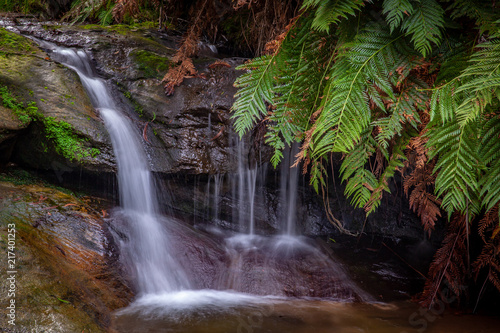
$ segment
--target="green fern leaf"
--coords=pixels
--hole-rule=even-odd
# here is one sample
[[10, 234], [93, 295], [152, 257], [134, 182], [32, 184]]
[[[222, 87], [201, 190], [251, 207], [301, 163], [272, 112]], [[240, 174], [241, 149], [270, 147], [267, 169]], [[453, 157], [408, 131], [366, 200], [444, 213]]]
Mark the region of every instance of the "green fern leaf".
[[444, 27], [444, 11], [436, 0], [422, 0], [418, 1], [412, 1], [414, 10], [410, 16], [403, 21], [402, 30], [412, 35], [411, 39], [415, 46], [416, 50], [420, 52], [425, 57], [431, 53], [433, 44], [439, 45], [442, 37], [441, 29]]
[[[320, 107], [322, 111], [316, 123], [317, 125], [313, 133], [313, 141], [312, 150], [313, 158], [324, 155], [329, 152], [333, 151], [346, 153], [353, 149], [363, 131], [369, 124], [371, 117], [371, 113], [368, 103], [369, 99], [366, 93], [368, 80], [375, 75], [381, 76], [386, 75], [394, 69], [388, 68], [395, 63], [377, 55], [390, 55], [388, 51], [401, 36], [392, 39], [388, 29], [379, 29], [377, 36], [373, 32], [374, 27], [369, 27], [366, 32], [362, 33], [355, 42], [346, 45], [344, 52], [337, 61], [333, 67], [331, 76], [332, 78], [325, 90], [325, 96]], [[389, 86], [385, 86], [387, 82], [380, 85], [387, 89], [387, 94], [393, 94]], [[384, 72], [379, 70], [385, 68]]]
[[435, 167], [439, 172], [436, 178], [436, 192], [437, 196], [444, 195], [442, 203], [442, 207], [450, 214], [457, 210], [461, 212], [466, 212], [469, 203], [475, 201], [474, 199], [479, 196], [479, 188], [477, 176], [477, 169], [480, 164], [477, 153], [479, 145], [477, 138], [477, 124], [474, 122], [462, 127], [455, 121], [449, 121], [443, 125], [432, 129], [429, 134], [428, 146], [435, 148], [430, 155], [430, 159], [434, 156], [439, 155], [438, 161]]
[[337, 24], [343, 18], [348, 18], [348, 15], [354, 16], [356, 12], [360, 10], [360, 8], [364, 6], [364, 0], [305, 0], [302, 6], [302, 9], [316, 8], [314, 20], [311, 27], [319, 31], [329, 32], [330, 26], [333, 24]]
[[238, 70], [245, 70], [248, 72], [238, 77], [233, 86], [240, 88], [235, 96], [236, 99], [232, 107], [233, 114], [232, 118], [235, 119], [234, 126], [237, 133], [242, 137], [244, 133], [251, 129], [261, 117], [267, 113], [265, 102], [272, 103], [273, 97], [273, 82], [276, 71], [275, 56], [262, 56], [237, 67]]
[[414, 9], [412, 3], [408, 0], [384, 0], [383, 5], [382, 4], [383, 10], [382, 12], [385, 16], [386, 14], [387, 22], [390, 25], [391, 33], [400, 26], [404, 18], [409, 16], [413, 13]]
[[485, 171], [484, 175], [481, 177], [480, 182], [482, 202], [487, 211], [500, 202], [500, 115], [497, 108], [497, 115], [486, 121], [481, 134], [482, 142], [479, 154], [482, 162], [484, 163]]

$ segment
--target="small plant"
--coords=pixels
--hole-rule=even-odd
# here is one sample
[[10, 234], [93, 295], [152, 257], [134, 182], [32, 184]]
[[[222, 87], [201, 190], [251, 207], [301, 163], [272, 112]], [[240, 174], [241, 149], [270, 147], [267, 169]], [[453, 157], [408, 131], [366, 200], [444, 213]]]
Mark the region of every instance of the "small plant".
[[[71, 161], [75, 160], [79, 161], [89, 157], [94, 157], [101, 153], [97, 148], [88, 148], [83, 145], [86, 140], [82, 139], [76, 134], [72, 125], [66, 122], [57, 120], [53, 117], [48, 117], [40, 113], [35, 102], [28, 102], [25, 107], [9, 90], [6, 86], [0, 85], [0, 98], [3, 105], [12, 110], [22, 123], [26, 125], [33, 121], [37, 121], [42, 124], [45, 132], [46, 138], [51, 141], [56, 152]], [[49, 149], [45, 146], [44, 151]]]

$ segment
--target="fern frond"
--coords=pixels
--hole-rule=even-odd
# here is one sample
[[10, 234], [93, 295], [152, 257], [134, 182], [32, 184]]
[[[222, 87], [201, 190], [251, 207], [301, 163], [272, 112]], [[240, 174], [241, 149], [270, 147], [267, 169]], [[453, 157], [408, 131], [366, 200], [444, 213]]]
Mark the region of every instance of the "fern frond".
[[411, 1], [407, 0], [384, 0], [382, 7], [383, 9], [382, 13], [386, 16], [386, 20], [390, 27], [391, 33], [400, 26], [404, 18], [409, 16], [413, 14], [414, 9]]
[[396, 171], [401, 170], [404, 166], [403, 162], [407, 159], [403, 151], [406, 147], [408, 143], [410, 138], [407, 134], [399, 137], [396, 141], [392, 149], [392, 152], [387, 165], [384, 170], [382, 174], [377, 181], [376, 187], [373, 189], [370, 197], [363, 207], [367, 215], [373, 212], [377, 209], [381, 202], [382, 196], [384, 191], [390, 193], [389, 184], [389, 180], [394, 176]]
[[492, 209], [494, 206], [500, 203], [500, 158], [497, 157], [494, 162], [489, 165], [484, 175], [481, 179], [479, 185], [481, 188], [481, 196], [483, 197], [482, 201], [485, 208], [488, 210]]
[[310, 22], [304, 22], [302, 26], [287, 42], [283, 43], [281, 50], [281, 56], [286, 60], [282, 66], [278, 68], [278, 74], [275, 80], [273, 105], [267, 118], [267, 124], [266, 143], [273, 147], [275, 151], [271, 159], [272, 164], [276, 167], [282, 158], [282, 150], [286, 144], [290, 145], [294, 142], [301, 141], [301, 135], [306, 129], [310, 120], [308, 116], [312, 105], [316, 104], [317, 93], [325, 83], [324, 77], [328, 71], [328, 63], [323, 72], [317, 71], [321, 64], [319, 60], [331, 55], [331, 50], [324, 42], [322, 34], [310, 34]]
[[316, 8], [316, 11], [314, 16], [314, 20], [311, 27], [319, 31], [329, 32], [330, 27], [332, 24], [336, 24], [343, 18], [348, 18], [348, 15], [354, 16], [356, 12], [360, 10], [364, 5], [364, 0], [305, 0], [301, 8], [307, 10], [307, 9]]
[[415, 46], [416, 50], [420, 52], [425, 57], [431, 53], [433, 44], [439, 45], [442, 37], [441, 29], [444, 29], [444, 11], [436, 0], [422, 0], [418, 1], [412, 1], [413, 7], [414, 9], [410, 16], [404, 20], [401, 26], [402, 30], [412, 35], [411, 39]]
[[[369, 124], [371, 116], [366, 89], [370, 79], [375, 75], [382, 76], [395, 71], [393, 67], [396, 62], [391, 51], [392, 45], [403, 36], [392, 38], [387, 28], [377, 30], [378, 34], [373, 34], [375, 28], [371, 27], [359, 35], [356, 41], [346, 46], [344, 53], [337, 61], [333, 67], [329, 84], [325, 89], [324, 97], [320, 107], [322, 111], [316, 123], [318, 124], [313, 134], [312, 157], [315, 158], [329, 152], [333, 151], [346, 153], [353, 149], [363, 131]], [[387, 83], [379, 87], [392, 95], [392, 91]]]
[[481, 237], [484, 242], [487, 243], [486, 235], [485, 235], [488, 230], [492, 231], [494, 227], [495, 228], [498, 227], [499, 215], [499, 209], [498, 205], [497, 205], [492, 208], [493, 209], [488, 210], [484, 216], [480, 221], [478, 227], [478, 233]]
[[232, 118], [235, 118], [234, 126], [237, 133], [242, 137], [244, 133], [251, 129], [261, 117], [267, 113], [266, 103], [272, 103], [273, 97], [273, 82], [276, 71], [276, 67], [274, 63], [276, 56], [270, 56], [267, 55], [254, 59], [247, 63], [237, 67], [238, 70], [246, 70], [247, 72], [241, 76], [235, 81], [234, 86], [239, 89], [235, 97], [236, 99], [232, 107], [233, 114]]
[[430, 266], [427, 280], [425, 284], [423, 293], [420, 297], [420, 303], [426, 307], [431, 307], [438, 296], [440, 288], [443, 282], [447, 281], [449, 288], [456, 296], [460, 296], [464, 283], [464, 278], [466, 274], [465, 262], [464, 258], [466, 251], [466, 239], [467, 235], [465, 225], [466, 221], [465, 216], [454, 215], [449, 224], [446, 236], [442, 243], [442, 247], [437, 251]]
[[476, 205], [469, 205], [469, 203], [474, 203], [479, 191], [477, 169], [479, 162], [477, 151], [479, 143], [477, 139], [477, 127], [475, 122], [462, 127], [455, 121], [450, 121], [439, 127], [432, 129], [429, 136], [428, 146], [434, 148], [430, 155], [431, 158], [439, 154], [439, 158], [435, 168], [439, 173], [436, 179], [436, 192], [437, 196], [444, 195], [442, 205], [445, 210], [450, 214], [455, 211], [465, 212], [469, 207], [472, 213], [478, 213], [479, 209]]
[[497, 60], [500, 59], [500, 39], [495, 39], [480, 44], [476, 47], [480, 50], [473, 54], [469, 62], [469, 65], [461, 74], [458, 79], [464, 82], [457, 90], [456, 94], [462, 93], [466, 96], [463, 102], [459, 106], [457, 110], [457, 115], [460, 123], [463, 124], [475, 119], [484, 111], [486, 107], [498, 101], [500, 94], [500, 62]]
[[441, 215], [440, 206], [442, 201], [435, 196], [435, 195], [428, 191], [434, 185], [435, 179], [435, 174], [432, 173], [434, 167], [432, 163], [420, 167], [416, 167], [410, 175], [405, 177], [403, 185], [406, 196], [410, 193], [410, 188], [412, 188], [409, 198], [410, 208], [420, 216], [424, 230], [430, 235], [431, 231], [434, 229], [435, 223]]
[[428, 100], [428, 92], [425, 90], [426, 86], [422, 86], [419, 82], [413, 82], [409, 80], [406, 87], [393, 99], [389, 100], [388, 108], [389, 116], [380, 118], [373, 122], [373, 125], [380, 128], [377, 137], [377, 141], [381, 147], [387, 148], [391, 139], [396, 135], [401, 135], [403, 129], [403, 125], [408, 123], [412, 128], [416, 129], [421, 120], [417, 111], [421, 107], [422, 101]]
[[372, 172], [364, 168], [357, 170], [347, 183], [345, 190], [346, 196], [351, 198], [351, 205], [357, 208], [363, 208], [369, 201], [372, 195], [372, 191], [377, 185], [377, 179]]

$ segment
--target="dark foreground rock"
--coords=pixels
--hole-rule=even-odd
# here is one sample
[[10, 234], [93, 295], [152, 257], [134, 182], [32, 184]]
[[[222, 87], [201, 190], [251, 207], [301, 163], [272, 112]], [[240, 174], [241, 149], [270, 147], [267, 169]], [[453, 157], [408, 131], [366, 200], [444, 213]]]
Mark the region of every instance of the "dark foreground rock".
[[[8, 284], [2, 283], [2, 299], [7, 302], [15, 301], [15, 326], [8, 324], [10, 310], [3, 306], [0, 312], [0, 327], [8, 332], [108, 332], [111, 324], [111, 312], [128, 304], [132, 295], [126, 283], [121, 277], [114, 244], [105, 223], [96, 211], [83, 201], [73, 196], [52, 188], [35, 185], [26, 185], [18, 186], [5, 182], [0, 182], [0, 232], [3, 238], [0, 243], [1, 251], [6, 256], [9, 251], [14, 253], [13, 261], [2, 260], [0, 278], [4, 281], [14, 273], [16, 283], [15, 295], [9, 295]], [[13, 243], [8, 242], [13, 237]]]

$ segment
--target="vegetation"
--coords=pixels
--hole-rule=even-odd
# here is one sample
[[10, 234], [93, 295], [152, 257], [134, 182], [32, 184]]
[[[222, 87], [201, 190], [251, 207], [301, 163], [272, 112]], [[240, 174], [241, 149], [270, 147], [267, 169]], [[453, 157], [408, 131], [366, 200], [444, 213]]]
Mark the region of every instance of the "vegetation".
[[10, 53], [18, 53], [22, 52], [26, 53], [31, 51], [32, 47], [30, 41], [14, 33], [8, 31], [3, 28], [0, 28], [0, 56]]
[[95, 156], [100, 153], [98, 149], [94, 148], [88, 148], [84, 145], [85, 141], [78, 137], [72, 125], [66, 122], [57, 120], [53, 117], [49, 117], [45, 116], [39, 112], [35, 102], [30, 102], [25, 105], [17, 100], [17, 99], [6, 86], [0, 85], [0, 100], [3, 105], [12, 110], [23, 124], [27, 124], [31, 122], [38, 122], [42, 124], [47, 139], [51, 141], [56, 152], [71, 161], [75, 160], [80, 161], [86, 158]]
[[142, 71], [146, 77], [158, 78], [161, 79], [170, 66], [170, 62], [168, 58], [146, 50], [136, 50], [132, 52], [132, 56], [138, 65], [138, 69]]
[[[431, 267], [422, 300], [429, 307], [439, 294], [439, 289], [446, 280], [457, 295], [461, 294], [461, 284], [471, 274], [500, 288], [499, 274], [500, 230], [498, 207], [500, 199], [500, 27], [498, 5], [487, 1], [387, 0], [370, 3], [356, 0], [333, 1], [327, 0], [304, 0], [302, 9], [279, 38], [269, 44], [268, 53], [239, 67], [246, 72], [234, 83], [239, 89], [233, 109], [236, 131], [242, 136], [262, 120], [267, 128], [266, 142], [276, 149], [272, 161], [275, 166], [280, 162], [285, 144], [303, 142], [295, 164], [303, 163], [303, 169], [309, 172], [311, 185], [318, 191], [327, 185], [326, 165], [334, 152], [342, 154], [341, 176], [354, 206], [363, 208], [368, 215], [379, 207], [384, 192], [390, 192], [390, 184], [397, 171], [402, 175], [404, 190], [414, 211], [418, 213], [426, 230], [430, 232], [442, 211], [449, 217], [448, 234]], [[483, 245], [479, 255], [472, 259], [469, 244], [473, 232], [481, 237]]]
[[0, 0], [0, 12], [4, 11], [7, 12], [14, 12], [31, 13], [38, 12], [43, 9], [43, 3], [42, 5], [43, 0], [24, 0], [20, 1], [6, 0]]

